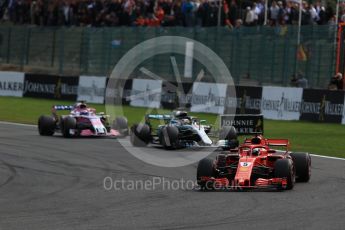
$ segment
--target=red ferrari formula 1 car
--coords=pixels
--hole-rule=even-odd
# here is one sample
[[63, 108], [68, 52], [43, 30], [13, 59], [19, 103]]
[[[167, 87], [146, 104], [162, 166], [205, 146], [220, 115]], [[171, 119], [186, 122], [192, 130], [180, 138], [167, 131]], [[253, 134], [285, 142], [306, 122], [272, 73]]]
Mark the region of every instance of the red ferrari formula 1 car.
[[[39, 117], [38, 122], [38, 130], [40, 135], [49, 136], [53, 135], [56, 132], [61, 132], [64, 137], [81, 136], [108, 136], [115, 137], [128, 135], [128, 128], [127, 119], [123, 117], [117, 117], [111, 126], [108, 120], [108, 116], [103, 113], [96, 113], [96, 110], [87, 106], [84, 102], [80, 102], [70, 106], [68, 105], [56, 105], [52, 107], [52, 115], [50, 116], [43, 115]], [[66, 110], [70, 111], [69, 115], [58, 116], [56, 112], [62, 110]]]
[[[207, 157], [199, 162], [197, 170], [197, 182], [202, 189], [239, 189], [262, 188], [273, 188], [281, 190], [289, 190], [294, 187], [295, 181], [302, 182], [308, 182], [311, 175], [311, 159], [308, 153], [289, 152], [289, 141], [286, 139], [266, 139], [261, 135], [257, 135], [252, 138], [247, 139], [237, 149], [232, 149], [228, 152], [224, 154], [219, 154], [214, 161]], [[277, 150], [270, 148], [273, 146], [279, 146], [284, 150]]]

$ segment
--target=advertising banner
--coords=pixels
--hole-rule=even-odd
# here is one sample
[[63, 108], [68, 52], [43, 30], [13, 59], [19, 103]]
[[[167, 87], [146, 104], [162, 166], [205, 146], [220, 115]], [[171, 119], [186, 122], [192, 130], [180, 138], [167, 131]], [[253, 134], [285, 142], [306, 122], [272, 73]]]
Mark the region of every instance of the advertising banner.
[[224, 114], [225, 100], [226, 98], [227, 84], [213, 83], [195, 82], [193, 85], [191, 109], [192, 112], [201, 112], [219, 114]]
[[106, 84], [106, 77], [94, 76], [80, 76], [79, 80], [78, 95], [78, 101], [85, 101], [91, 103], [96, 103], [103, 104], [104, 102], [104, 96]]
[[0, 96], [8, 96], [21, 97], [23, 96], [24, 84], [24, 73], [17, 72], [13, 72], [1, 71], [0, 74]]
[[303, 102], [301, 108], [301, 113], [300, 120], [315, 121], [337, 123], [341, 123], [343, 119], [344, 99], [344, 92], [342, 91], [317, 90], [314, 89], [305, 89], [303, 92]]
[[106, 80], [105, 101], [107, 104], [124, 105], [130, 105], [132, 86], [133, 79], [123, 79], [107, 78]]
[[[236, 107], [236, 114], [260, 114], [261, 112], [262, 87], [242, 86], [236, 86], [236, 97], [238, 98], [232, 98], [232, 99], [228, 96], [225, 111], [225, 113], [230, 113], [230, 110], [234, 108], [235, 105]], [[230, 95], [229, 91], [231, 87], [228, 86], [227, 95]]]
[[76, 101], [78, 93], [78, 87], [79, 77], [69, 76], [64, 77], [52, 75], [27, 74], [26, 74], [25, 75], [24, 92], [23, 97], [32, 97], [43, 98], [56, 99]]
[[221, 127], [226, 126], [233, 126], [236, 128], [238, 135], [246, 135], [250, 134], [259, 133], [263, 134], [264, 130], [263, 122], [263, 116], [261, 115], [248, 115], [233, 114], [229, 115], [221, 115]]
[[162, 88], [161, 104], [162, 108], [167, 109], [173, 110], [179, 108], [183, 108], [187, 109], [191, 107], [192, 93], [193, 83], [182, 83], [179, 85], [175, 82], [173, 82], [163, 81]]
[[278, 87], [264, 86], [262, 92], [261, 111], [264, 117], [264, 118], [278, 120], [299, 120], [300, 114], [300, 109], [302, 100], [303, 88], [298, 88]]
[[158, 80], [136, 79], [134, 79], [132, 85], [132, 89], [130, 99], [130, 105], [133, 106], [152, 108], [159, 108], [160, 106], [161, 101], [162, 85], [162, 81]]

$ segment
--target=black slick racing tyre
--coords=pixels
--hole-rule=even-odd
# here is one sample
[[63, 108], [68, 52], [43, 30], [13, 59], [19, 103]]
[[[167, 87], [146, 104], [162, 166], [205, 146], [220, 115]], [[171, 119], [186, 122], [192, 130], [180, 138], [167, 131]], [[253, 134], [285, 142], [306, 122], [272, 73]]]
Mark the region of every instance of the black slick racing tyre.
[[67, 116], [65, 117], [61, 117], [60, 122], [60, 126], [61, 132], [63, 136], [63, 137], [67, 138], [71, 137], [70, 130], [76, 128], [76, 119], [73, 117]]
[[237, 138], [237, 132], [235, 128], [236, 127], [230, 126], [223, 126], [220, 131], [219, 134], [219, 140], [224, 140], [228, 141], [228, 146], [222, 148], [225, 150], [233, 149], [238, 147], [239, 143], [238, 139]]
[[53, 117], [49, 116], [47, 116], [43, 115], [39, 117], [38, 122], [38, 130], [40, 135], [45, 136], [51, 136], [54, 134], [56, 126], [55, 120]]
[[200, 160], [197, 167], [197, 182], [199, 186], [203, 189], [208, 190], [212, 190], [214, 187], [212, 182], [202, 181], [202, 177], [215, 177], [215, 172], [213, 166], [213, 160], [209, 158], [205, 158], [201, 160]]
[[281, 189], [289, 190], [293, 189], [295, 181], [295, 174], [293, 164], [290, 159], [277, 159], [274, 165], [274, 176], [277, 178], [286, 178], [287, 180], [287, 184], [286, 188], [281, 187], [277, 188], [283, 190]]
[[296, 181], [299, 182], [307, 182], [310, 180], [311, 174], [311, 158], [309, 154], [310, 153], [304, 153], [294, 152], [296, 153], [291, 153], [290, 155], [292, 158], [296, 171]]
[[128, 122], [127, 118], [125, 117], [116, 117], [113, 123], [113, 128], [119, 132], [120, 132], [121, 135], [127, 136], [129, 135]]
[[159, 135], [160, 135], [159, 137], [161, 145], [166, 149], [175, 149], [179, 147], [179, 140], [178, 135], [179, 137], [179, 131], [177, 127], [175, 126], [166, 126], [162, 128]]
[[130, 141], [132, 144], [134, 146], [138, 147], [142, 147], [147, 146], [151, 139], [151, 133], [150, 128], [147, 124], [139, 123], [141, 124], [136, 124], [131, 127], [130, 137]]

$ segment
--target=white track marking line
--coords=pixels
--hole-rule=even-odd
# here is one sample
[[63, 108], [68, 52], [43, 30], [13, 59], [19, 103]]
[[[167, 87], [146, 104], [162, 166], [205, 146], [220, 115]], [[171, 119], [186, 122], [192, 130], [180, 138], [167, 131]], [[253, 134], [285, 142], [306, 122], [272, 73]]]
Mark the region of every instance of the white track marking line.
[[37, 125], [28, 124], [20, 123], [10, 122], [4, 121], [0, 121], [0, 124], [11, 125], [21, 126], [30, 127], [36, 127]]
[[[30, 127], [36, 127], [36, 125], [29, 124], [17, 123], [12, 122], [0, 121], [0, 124], [11, 125], [21, 126]], [[311, 154], [310, 154], [311, 156], [316, 157], [330, 159], [345, 161], [345, 158], [334, 157], [321, 155]]]
[[316, 157], [329, 159], [340, 160], [345, 161], [345, 158], [334, 157], [321, 155], [311, 154], [310, 153], [311, 156]]

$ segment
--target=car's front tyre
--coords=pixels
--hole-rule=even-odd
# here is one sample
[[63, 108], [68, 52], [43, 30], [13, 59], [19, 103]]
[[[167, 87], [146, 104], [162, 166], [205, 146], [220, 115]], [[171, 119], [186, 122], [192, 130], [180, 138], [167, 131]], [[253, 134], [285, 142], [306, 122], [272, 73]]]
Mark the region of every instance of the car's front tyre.
[[213, 183], [211, 182], [205, 181], [201, 179], [204, 177], [215, 177], [215, 171], [213, 165], [213, 160], [209, 158], [205, 158], [201, 160], [200, 160], [197, 167], [197, 182], [200, 187], [205, 190], [210, 190], [214, 188]]
[[38, 130], [40, 135], [45, 136], [51, 136], [54, 134], [56, 125], [54, 118], [50, 116], [43, 115], [39, 117], [38, 122]]
[[139, 124], [134, 124], [131, 128], [130, 137], [130, 141], [134, 147], [142, 147], [147, 146], [151, 139], [151, 133], [150, 128], [147, 124], [143, 124], [141, 123]]
[[289, 190], [293, 189], [295, 181], [295, 170], [293, 166], [293, 162], [289, 159], [277, 159], [274, 165], [274, 174], [275, 178], [286, 178], [287, 180], [287, 184], [285, 188], [281, 187], [278, 188], [281, 189]]
[[311, 158], [309, 154], [310, 153], [302, 153], [296, 152], [290, 154], [294, 163], [296, 170], [296, 181], [299, 182], [307, 182], [310, 180], [311, 174]]
[[162, 146], [166, 149], [177, 149], [179, 146], [179, 131], [177, 127], [175, 126], [166, 126], [162, 128], [159, 133], [159, 139]]
[[61, 132], [63, 136], [63, 137], [67, 138], [71, 137], [70, 130], [76, 128], [76, 120], [75, 118], [70, 116], [65, 116], [67, 117], [61, 117], [60, 122], [60, 126]]
[[128, 122], [128, 121], [126, 117], [116, 117], [113, 123], [113, 128], [118, 131], [121, 132], [119, 133], [125, 136], [128, 136], [129, 135]]

